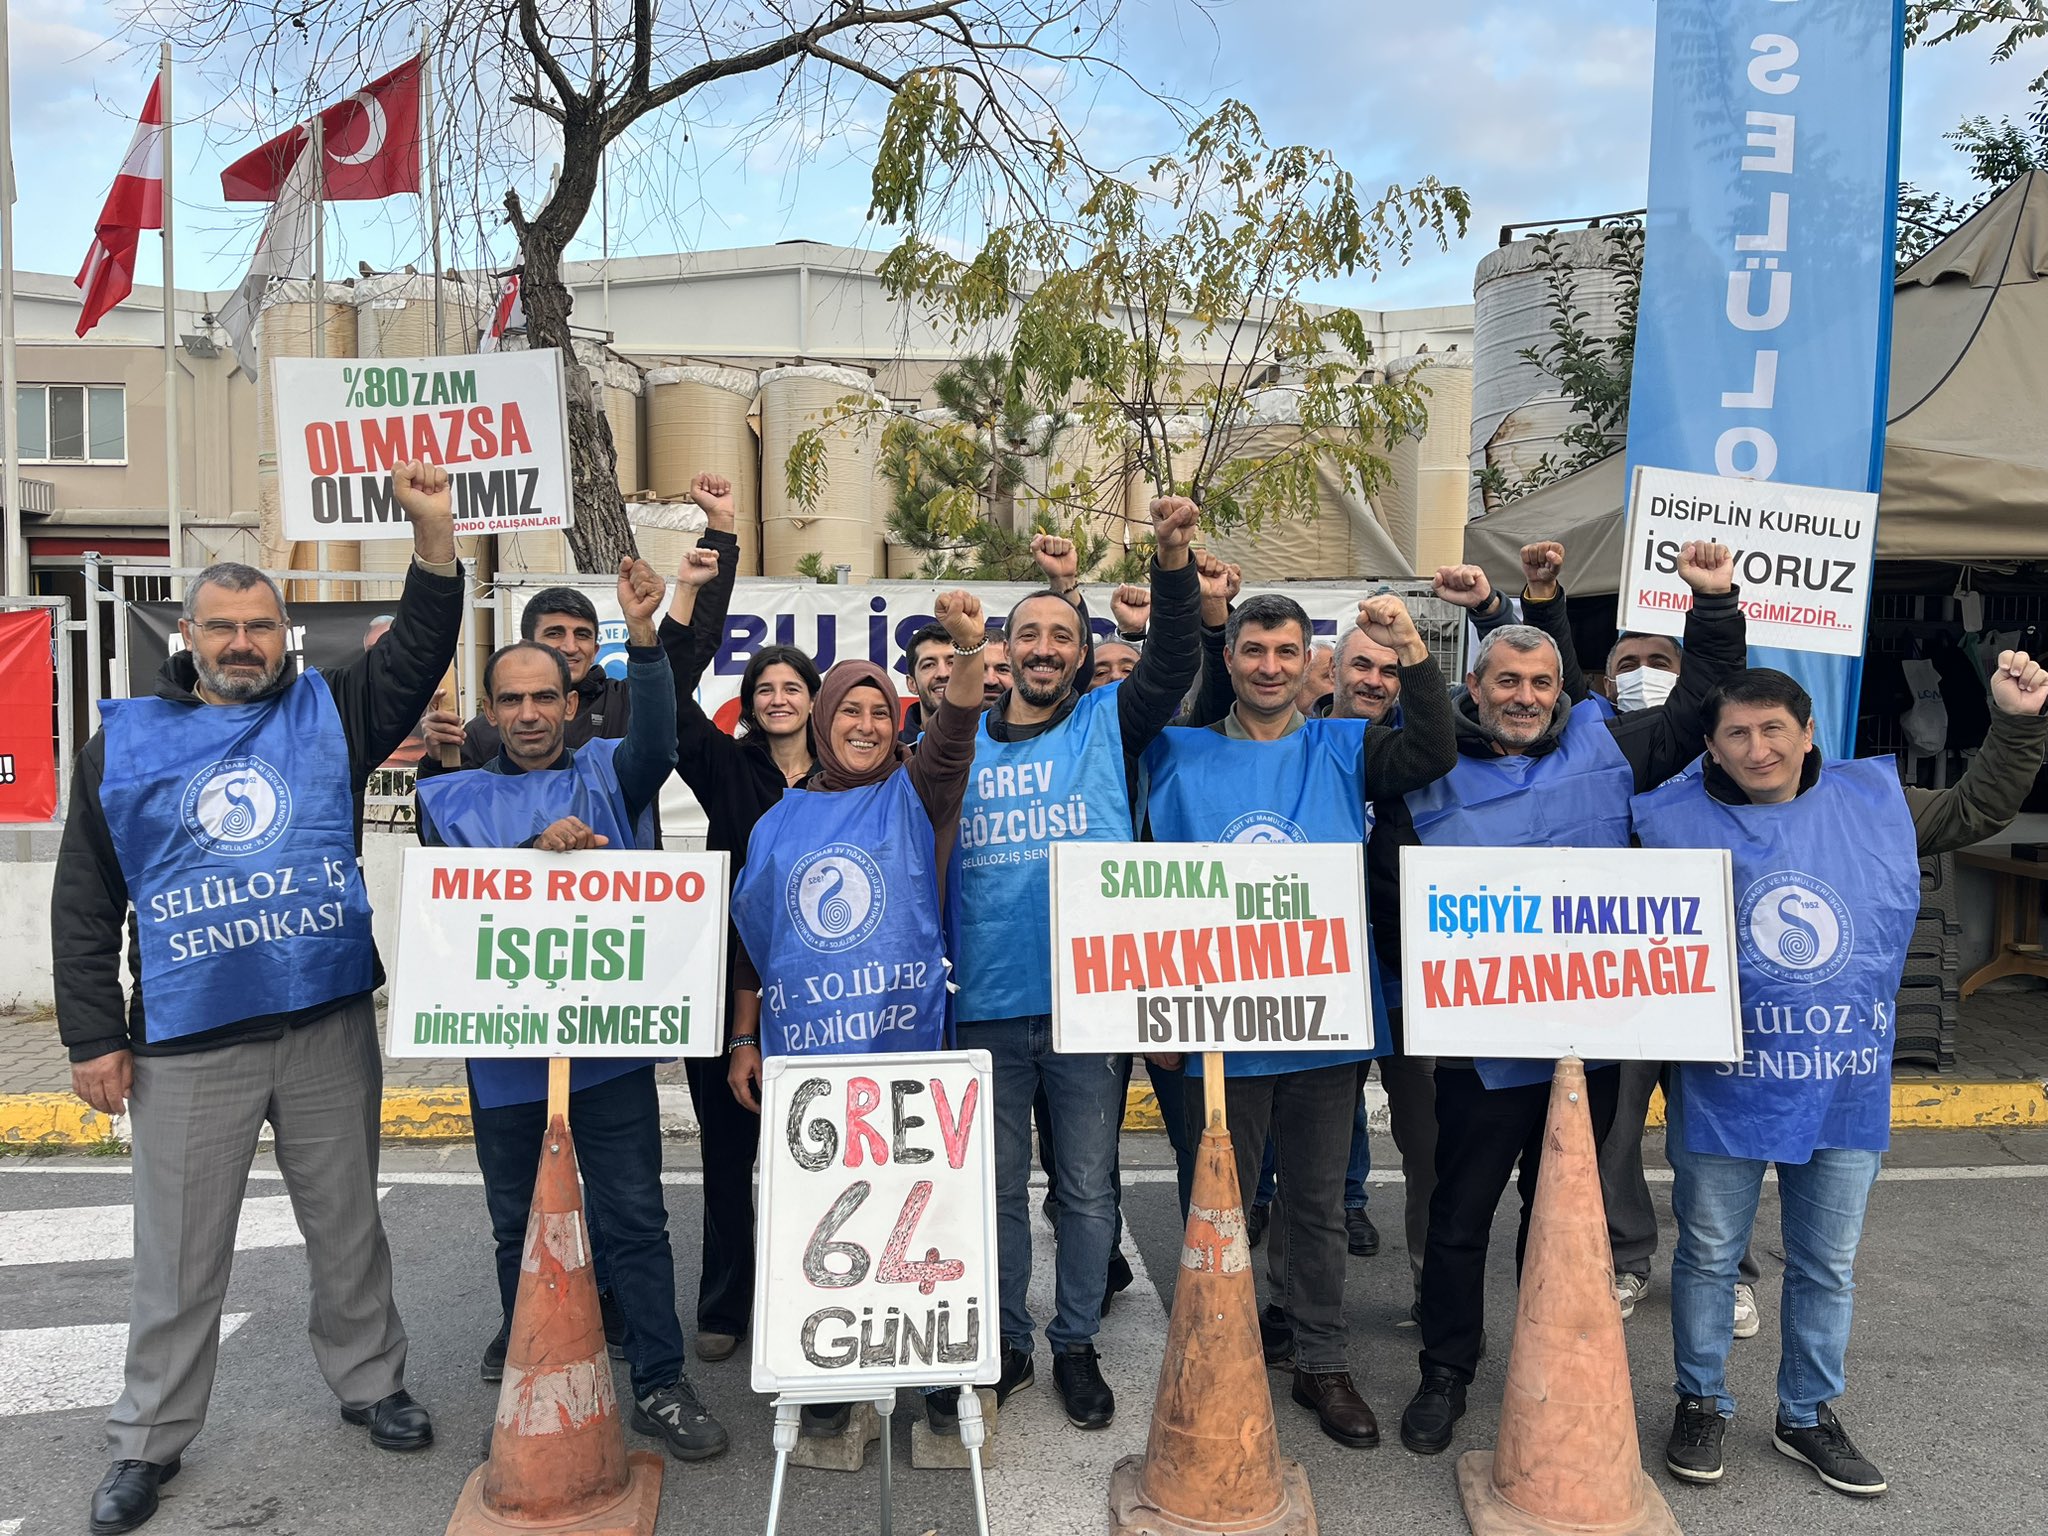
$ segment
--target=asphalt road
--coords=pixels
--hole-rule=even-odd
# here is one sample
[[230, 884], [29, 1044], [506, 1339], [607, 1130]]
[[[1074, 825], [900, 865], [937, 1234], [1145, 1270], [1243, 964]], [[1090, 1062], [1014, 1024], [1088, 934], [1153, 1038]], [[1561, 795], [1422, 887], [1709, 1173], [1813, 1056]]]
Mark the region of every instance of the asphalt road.
[[[1902, 1139], [1873, 1198], [1843, 1420], [1893, 1483], [1888, 1497], [1866, 1505], [1836, 1495], [1770, 1448], [1779, 1261], [1774, 1190], [1767, 1188], [1760, 1231], [1766, 1278], [1762, 1335], [1736, 1345], [1732, 1375], [1744, 1408], [1727, 1436], [1728, 1478], [1711, 1490], [1676, 1485], [1660, 1470], [1669, 1422], [1668, 1184], [1656, 1184], [1668, 1234], [1652, 1291], [1627, 1327], [1644, 1451], [1687, 1536], [2048, 1532], [2048, 1419], [2037, 1408], [2048, 1341], [2048, 1133], [1939, 1132]], [[440, 1533], [496, 1405], [475, 1364], [496, 1323], [486, 1224], [468, 1148], [389, 1151], [384, 1207], [411, 1344], [409, 1386], [436, 1413], [438, 1444], [415, 1457], [385, 1455], [339, 1421], [305, 1344], [306, 1264], [278, 1183], [260, 1163], [235, 1267], [211, 1418], [149, 1530], [154, 1533]], [[0, 1161], [0, 1536], [82, 1531], [88, 1494], [105, 1469], [101, 1419], [118, 1390], [129, 1275], [127, 1166], [119, 1161]], [[1117, 1457], [1142, 1448], [1180, 1238], [1163, 1137], [1126, 1139], [1128, 1247], [1140, 1279], [1107, 1316], [1099, 1343], [1122, 1406], [1114, 1428], [1093, 1436], [1071, 1429], [1058, 1412], [1043, 1348], [1038, 1385], [1013, 1399], [989, 1456], [991, 1527], [999, 1536], [1104, 1530], [1106, 1472]], [[1347, 1302], [1354, 1373], [1383, 1420], [1387, 1443], [1363, 1452], [1329, 1442], [1272, 1376], [1283, 1450], [1306, 1464], [1323, 1533], [1463, 1532], [1450, 1456], [1420, 1459], [1399, 1448], [1392, 1427], [1416, 1377], [1397, 1182], [1380, 1182], [1372, 1203], [1386, 1241], [1378, 1258], [1352, 1260]], [[768, 1405], [749, 1391], [745, 1355], [692, 1372], [733, 1435], [732, 1452], [710, 1464], [667, 1464], [661, 1532], [764, 1528], [773, 1458]], [[874, 1455], [862, 1474], [793, 1470], [781, 1528], [791, 1535], [878, 1529]], [[912, 1469], [907, 1442], [915, 1401], [906, 1393], [896, 1416], [896, 1532], [973, 1532], [968, 1475]], [[1483, 1367], [1455, 1449], [1491, 1445], [1513, 1306], [1511, 1202], [1502, 1202], [1488, 1305], [1495, 1352]], [[670, 1154], [672, 1227], [688, 1317], [697, 1264], [694, 1148], [678, 1143]], [[1049, 1230], [1038, 1224], [1034, 1313], [1049, 1315]]]

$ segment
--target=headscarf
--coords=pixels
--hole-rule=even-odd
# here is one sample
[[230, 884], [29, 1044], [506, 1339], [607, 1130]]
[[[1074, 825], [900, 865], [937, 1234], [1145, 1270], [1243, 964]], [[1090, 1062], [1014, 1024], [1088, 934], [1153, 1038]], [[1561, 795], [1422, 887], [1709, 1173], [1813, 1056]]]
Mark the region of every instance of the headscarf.
[[849, 660], [836, 663], [824, 674], [813, 715], [816, 757], [818, 764], [818, 786], [825, 791], [839, 791], [880, 783], [909, 758], [909, 748], [894, 739], [894, 726], [890, 730], [888, 743], [892, 750], [868, 770], [855, 772], [838, 759], [831, 738], [831, 724], [842, 702], [857, 687], [872, 687], [894, 705], [899, 696], [881, 667], [869, 661]]

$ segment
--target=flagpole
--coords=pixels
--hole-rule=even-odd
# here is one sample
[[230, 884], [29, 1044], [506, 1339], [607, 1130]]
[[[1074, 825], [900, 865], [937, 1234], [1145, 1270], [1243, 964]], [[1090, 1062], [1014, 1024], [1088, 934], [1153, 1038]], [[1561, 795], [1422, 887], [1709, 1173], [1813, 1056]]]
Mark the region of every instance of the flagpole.
[[5, 591], [10, 596], [28, 596], [29, 586], [20, 500], [13, 237], [15, 191], [11, 141], [11, 69], [6, 9], [0, 6], [0, 184], [0, 250], [0, 403], [0, 424], [4, 424], [4, 447], [0, 447], [0, 481], [5, 493], [4, 539]]
[[422, 24], [420, 76], [421, 84], [421, 143], [425, 159], [430, 212], [430, 257], [433, 286], [434, 351], [436, 356], [446, 355], [442, 269], [440, 193], [438, 177], [438, 164], [432, 117], [432, 65], [428, 25]]
[[[160, 48], [160, 78], [162, 225], [165, 421], [167, 496], [167, 560], [173, 572], [184, 565], [180, 497], [180, 431], [178, 405], [177, 322], [174, 277], [174, 251], [172, 63], [170, 44], [164, 41]], [[175, 601], [182, 597], [182, 579], [173, 573], [168, 594]]]
[[312, 192], [314, 227], [312, 290], [312, 355], [317, 358], [326, 357], [324, 270], [324, 122], [316, 101], [316, 111], [312, 123], [310, 149], [313, 159]]

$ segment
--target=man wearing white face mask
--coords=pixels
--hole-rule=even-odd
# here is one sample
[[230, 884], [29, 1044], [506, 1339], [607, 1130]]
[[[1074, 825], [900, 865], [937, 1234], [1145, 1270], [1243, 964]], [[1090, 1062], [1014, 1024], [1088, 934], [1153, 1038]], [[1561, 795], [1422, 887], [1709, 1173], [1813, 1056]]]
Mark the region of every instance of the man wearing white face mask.
[[[1621, 1062], [1616, 1116], [1599, 1149], [1599, 1166], [1610, 1237], [1615, 1295], [1626, 1319], [1650, 1286], [1650, 1267], [1657, 1248], [1657, 1220], [1644, 1171], [1641, 1147], [1650, 1099], [1663, 1070], [1662, 1062]], [[1676, 637], [1640, 632], [1622, 632], [1609, 651], [1601, 688], [1619, 714], [1663, 705], [1675, 685], [1683, 665], [1684, 649]], [[1735, 1338], [1751, 1338], [1761, 1329], [1755, 1290], [1761, 1274], [1752, 1251], [1744, 1251], [1734, 1295]]]

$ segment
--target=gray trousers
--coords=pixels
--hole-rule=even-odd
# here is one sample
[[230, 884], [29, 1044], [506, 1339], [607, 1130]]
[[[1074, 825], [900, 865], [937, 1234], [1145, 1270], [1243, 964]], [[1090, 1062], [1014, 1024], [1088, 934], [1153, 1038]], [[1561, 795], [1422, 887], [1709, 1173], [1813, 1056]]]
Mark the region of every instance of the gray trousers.
[[[1610, 1132], [1598, 1148], [1598, 1164], [1609, 1231], [1613, 1271], [1648, 1276], [1658, 1242], [1658, 1222], [1643, 1168], [1642, 1147], [1649, 1103], [1665, 1067], [1661, 1062], [1625, 1061], [1619, 1064], [1619, 1085], [1616, 1112]], [[1761, 1279], [1752, 1241], [1739, 1263], [1740, 1281], [1754, 1285]]]
[[[1227, 1078], [1224, 1101], [1240, 1193], [1255, 1190], [1267, 1135], [1274, 1136], [1278, 1193], [1269, 1245], [1269, 1299], [1280, 1306], [1295, 1331], [1300, 1369], [1310, 1372], [1347, 1371], [1343, 1292], [1348, 1255], [1343, 1205], [1344, 1179], [1360, 1085], [1355, 1063], [1268, 1075]], [[1186, 1081], [1186, 1117], [1192, 1140], [1198, 1145], [1205, 1119], [1203, 1078], [1190, 1075]]]
[[219, 1330], [243, 1196], [263, 1122], [273, 1125], [275, 1154], [306, 1246], [312, 1296], [309, 1334], [319, 1370], [343, 1406], [365, 1407], [401, 1389], [408, 1343], [393, 1300], [390, 1254], [376, 1199], [382, 1067], [372, 1005], [367, 996], [277, 1040], [249, 1042], [183, 1056], [137, 1056], [130, 1104], [135, 1194], [135, 1263], [124, 1393], [108, 1417], [107, 1441], [111, 1457], [163, 1464], [180, 1455], [203, 1427], [216, 1368]]

